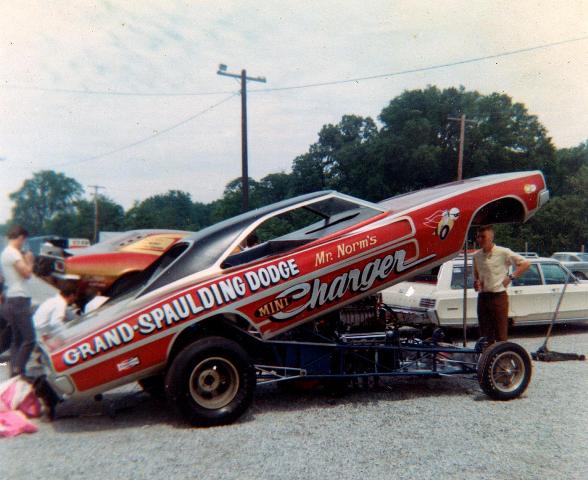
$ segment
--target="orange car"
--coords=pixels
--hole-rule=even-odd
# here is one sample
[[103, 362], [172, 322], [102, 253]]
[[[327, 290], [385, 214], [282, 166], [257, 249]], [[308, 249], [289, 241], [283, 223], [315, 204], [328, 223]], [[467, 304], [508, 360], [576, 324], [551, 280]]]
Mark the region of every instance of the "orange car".
[[107, 296], [113, 295], [122, 290], [133, 278], [159, 258], [164, 252], [178, 241], [192, 233], [187, 231], [169, 230], [148, 230], [135, 230], [122, 233], [113, 238], [83, 249], [66, 250], [63, 258], [54, 260], [53, 269], [56, 274], [80, 276], [80, 293], [82, 297], [87, 297], [92, 290], [97, 291]]

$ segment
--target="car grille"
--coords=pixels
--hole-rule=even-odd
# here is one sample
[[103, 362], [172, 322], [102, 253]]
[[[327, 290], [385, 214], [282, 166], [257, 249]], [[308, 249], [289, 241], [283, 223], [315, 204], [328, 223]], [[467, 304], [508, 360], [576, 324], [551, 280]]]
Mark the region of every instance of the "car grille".
[[425, 308], [434, 308], [436, 304], [436, 300], [431, 298], [421, 298], [420, 303], [419, 301], [419, 306]]

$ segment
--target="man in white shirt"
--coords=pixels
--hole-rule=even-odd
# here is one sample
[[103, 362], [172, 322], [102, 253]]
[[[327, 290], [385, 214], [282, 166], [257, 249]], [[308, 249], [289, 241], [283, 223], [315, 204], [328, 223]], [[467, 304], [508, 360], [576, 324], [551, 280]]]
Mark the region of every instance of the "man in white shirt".
[[74, 303], [76, 298], [77, 288], [75, 285], [67, 284], [60, 288], [60, 292], [56, 295], [44, 301], [37, 309], [33, 317], [33, 321], [37, 332], [42, 334], [62, 325], [65, 321], [68, 306]]
[[4, 308], [4, 315], [11, 328], [12, 338], [10, 356], [11, 371], [12, 375], [26, 375], [25, 368], [35, 344], [35, 331], [31, 316], [31, 300], [29, 290], [29, 280], [33, 273], [34, 258], [31, 252], [22, 253], [23, 247], [29, 233], [22, 227], [17, 225], [10, 228], [8, 235], [8, 244], [0, 256], [0, 261], [4, 276], [6, 289], [5, 294], [6, 300]]
[[[494, 242], [494, 230], [492, 226], [482, 226], [478, 230], [476, 238], [481, 249], [473, 255], [474, 271], [474, 287], [478, 294], [477, 312], [480, 331], [480, 336], [486, 337], [490, 344], [499, 341], [506, 341], [508, 337], [508, 297], [506, 289], [513, 279], [522, 275], [530, 266], [530, 262], [508, 248], [498, 246]], [[512, 265], [516, 267], [513, 273], [509, 275], [509, 268]]]

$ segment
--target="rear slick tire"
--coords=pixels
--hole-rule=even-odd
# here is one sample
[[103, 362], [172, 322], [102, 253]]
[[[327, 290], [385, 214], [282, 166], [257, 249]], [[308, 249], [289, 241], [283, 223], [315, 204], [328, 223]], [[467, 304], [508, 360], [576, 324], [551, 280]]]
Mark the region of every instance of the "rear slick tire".
[[183, 418], [193, 426], [206, 427], [229, 424], [238, 419], [251, 404], [256, 384], [255, 370], [249, 356], [241, 346], [234, 341], [221, 337], [207, 337], [194, 342], [183, 349], [172, 362], [165, 379], [165, 386], [167, 399], [178, 411]]
[[524, 348], [514, 342], [498, 342], [488, 347], [479, 359], [478, 366], [478, 378], [481, 389], [492, 399], [505, 401], [520, 397], [526, 390], [530, 382], [532, 374], [532, 364], [530, 356]]

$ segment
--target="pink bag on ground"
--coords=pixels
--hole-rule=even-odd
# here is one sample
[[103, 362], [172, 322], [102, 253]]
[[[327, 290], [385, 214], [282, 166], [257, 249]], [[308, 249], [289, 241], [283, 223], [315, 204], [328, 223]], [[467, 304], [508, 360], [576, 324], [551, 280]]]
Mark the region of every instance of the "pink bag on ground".
[[37, 417], [41, 416], [42, 410], [41, 404], [39, 400], [36, 396], [33, 387], [29, 383], [19, 377], [14, 377], [4, 382], [0, 383], [0, 437], [10, 437], [18, 435], [22, 433], [33, 433], [38, 430], [37, 426], [30, 422], [27, 417]]
[[16, 436], [22, 433], [34, 433], [38, 431], [38, 427], [27, 419], [27, 417], [20, 411], [7, 411], [0, 413], [0, 437], [11, 437]]
[[32, 385], [19, 377], [14, 377], [4, 382], [0, 383], [0, 412], [19, 410], [29, 417], [40, 417], [42, 412], [41, 404], [39, 400], [36, 396]]

